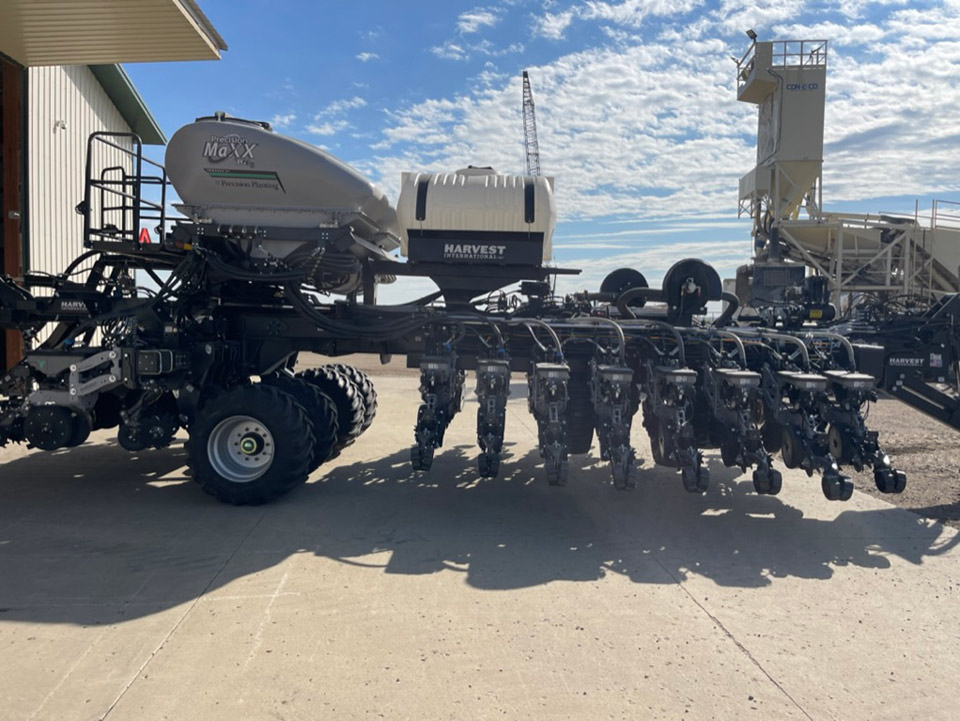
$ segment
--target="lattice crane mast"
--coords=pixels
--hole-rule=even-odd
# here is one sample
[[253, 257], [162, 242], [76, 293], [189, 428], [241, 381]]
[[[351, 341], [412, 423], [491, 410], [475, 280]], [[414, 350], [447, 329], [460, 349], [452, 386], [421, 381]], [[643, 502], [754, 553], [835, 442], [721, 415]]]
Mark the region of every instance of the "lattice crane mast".
[[526, 169], [528, 175], [537, 176], [541, 174], [534, 102], [528, 72], [523, 70], [522, 106]]

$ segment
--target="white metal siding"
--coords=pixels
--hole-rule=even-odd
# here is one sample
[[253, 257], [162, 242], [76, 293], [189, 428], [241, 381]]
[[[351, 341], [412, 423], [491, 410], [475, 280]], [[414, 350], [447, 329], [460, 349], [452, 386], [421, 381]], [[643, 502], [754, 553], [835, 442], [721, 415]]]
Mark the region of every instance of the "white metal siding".
[[[83, 250], [82, 217], [73, 210], [83, 198], [88, 135], [97, 131], [130, 132], [129, 127], [87, 66], [30, 67], [28, 79], [28, 124], [29, 270], [58, 273]], [[94, 168], [130, 164], [119, 151], [97, 144]]]

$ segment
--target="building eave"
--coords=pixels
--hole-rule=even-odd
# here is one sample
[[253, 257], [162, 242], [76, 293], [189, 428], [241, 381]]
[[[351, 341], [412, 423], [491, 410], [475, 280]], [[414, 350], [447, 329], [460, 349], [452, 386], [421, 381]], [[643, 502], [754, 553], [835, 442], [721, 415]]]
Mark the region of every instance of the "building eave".
[[134, 132], [139, 135], [145, 145], [164, 145], [167, 140], [154, 117], [124, 69], [117, 63], [107, 65], [90, 65], [90, 69], [124, 119]]
[[134, 2], [119, 0], [0, 0], [0, 51], [24, 66], [59, 65], [101, 65], [132, 62], [151, 62], [219, 59], [226, 44], [194, 0], [138, 0]]

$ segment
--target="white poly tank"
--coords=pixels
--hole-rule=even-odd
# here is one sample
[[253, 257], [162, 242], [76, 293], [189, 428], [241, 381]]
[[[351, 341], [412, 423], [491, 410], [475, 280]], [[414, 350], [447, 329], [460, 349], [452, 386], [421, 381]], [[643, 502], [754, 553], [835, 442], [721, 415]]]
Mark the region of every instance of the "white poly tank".
[[492, 169], [471, 167], [451, 173], [403, 173], [397, 208], [401, 234], [401, 253], [413, 262], [473, 263], [508, 265], [538, 265], [552, 258], [552, 236], [556, 222], [556, 210], [553, 193], [553, 178], [540, 176], [515, 176], [498, 173]]

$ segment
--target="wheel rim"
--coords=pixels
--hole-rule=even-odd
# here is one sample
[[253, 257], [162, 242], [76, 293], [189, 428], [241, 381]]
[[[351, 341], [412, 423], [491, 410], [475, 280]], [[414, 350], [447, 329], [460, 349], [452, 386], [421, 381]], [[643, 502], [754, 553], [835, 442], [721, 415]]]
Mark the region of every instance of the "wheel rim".
[[225, 479], [237, 483], [245, 483], [252, 482], [266, 473], [273, 461], [275, 449], [274, 441], [271, 433], [260, 421], [249, 416], [230, 416], [220, 422], [209, 436], [207, 447], [209, 461], [214, 470]]

